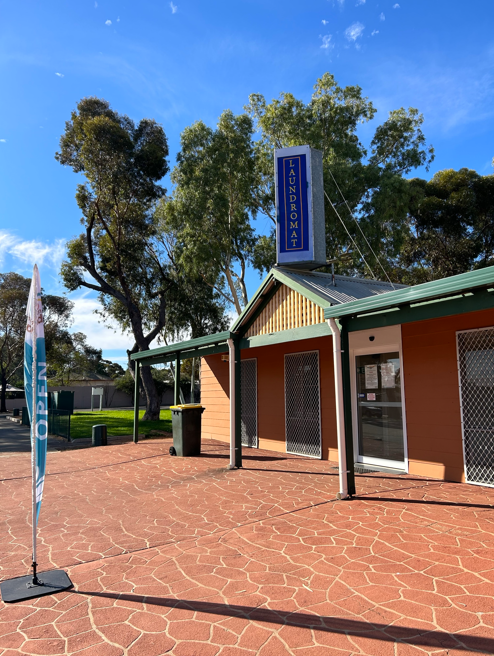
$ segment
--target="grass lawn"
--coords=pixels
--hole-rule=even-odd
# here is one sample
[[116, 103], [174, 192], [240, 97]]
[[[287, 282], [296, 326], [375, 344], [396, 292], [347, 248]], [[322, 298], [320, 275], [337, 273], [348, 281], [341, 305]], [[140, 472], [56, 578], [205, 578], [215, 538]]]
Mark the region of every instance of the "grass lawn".
[[[134, 414], [133, 410], [105, 410], [107, 411], [81, 412], [75, 412], [71, 418], [71, 439], [86, 438], [90, 438], [92, 434], [92, 426], [98, 424], [107, 424], [108, 436], [130, 435], [133, 431], [133, 424]], [[171, 410], [161, 410], [159, 421], [139, 421], [139, 434], [148, 434], [154, 430], [171, 432], [172, 428], [171, 415]], [[139, 415], [141, 420], [144, 414], [144, 410], [140, 410]]]

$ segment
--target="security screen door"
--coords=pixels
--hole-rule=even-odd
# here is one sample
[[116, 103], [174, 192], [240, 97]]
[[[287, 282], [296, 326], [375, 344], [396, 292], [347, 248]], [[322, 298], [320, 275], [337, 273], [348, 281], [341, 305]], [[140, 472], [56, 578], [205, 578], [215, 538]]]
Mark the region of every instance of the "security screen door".
[[257, 416], [257, 359], [241, 360], [241, 441], [243, 446], [252, 447], [258, 447]]
[[287, 452], [299, 455], [321, 458], [321, 428], [319, 374], [319, 351], [313, 351], [285, 355], [285, 406], [286, 448]]
[[382, 461], [389, 466], [401, 466], [404, 461], [404, 443], [402, 397], [401, 392], [401, 369], [399, 352], [390, 352], [360, 355], [356, 355], [355, 360], [356, 369], [358, 442], [358, 461], [370, 463]]
[[466, 482], [494, 487], [494, 327], [477, 330], [461, 331], [457, 333], [458, 359], [465, 471]]

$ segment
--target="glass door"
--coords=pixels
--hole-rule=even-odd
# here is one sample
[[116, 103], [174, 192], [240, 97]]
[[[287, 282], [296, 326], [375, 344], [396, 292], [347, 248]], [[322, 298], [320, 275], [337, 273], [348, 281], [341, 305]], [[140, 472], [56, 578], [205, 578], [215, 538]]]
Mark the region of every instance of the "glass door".
[[381, 464], [386, 466], [403, 468], [405, 458], [404, 441], [400, 353], [396, 352], [374, 353], [355, 356], [356, 373], [358, 448], [358, 461], [370, 464]]

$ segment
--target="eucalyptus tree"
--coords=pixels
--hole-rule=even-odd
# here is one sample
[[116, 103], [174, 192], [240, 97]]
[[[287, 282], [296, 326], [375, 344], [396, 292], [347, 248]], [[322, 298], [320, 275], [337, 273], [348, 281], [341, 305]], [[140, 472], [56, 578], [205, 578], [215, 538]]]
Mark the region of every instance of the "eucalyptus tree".
[[157, 213], [165, 230], [174, 230], [177, 241], [177, 257], [180, 264], [195, 278], [201, 278], [218, 294], [239, 313], [248, 301], [245, 279], [246, 268], [251, 258], [256, 239], [252, 221], [259, 208], [261, 187], [253, 140], [253, 121], [245, 113], [237, 116], [228, 110], [221, 114], [216, 128], [209, 127], [201, 120], [183, 130], [181, 137], [181, 149], [177, 157], [177, 164], [171, 176], [175, 187], [173, 199], [162, 202]]
[[[261, 94], [251, 94], [246, 110], [255, 122], [259, 137], [255, 147], [255, 155], [261, 180], [259, 187], [260, 211], [264, 211], [274, 224], [273, 149], [306, 144], [322, 151], [323, 157], [325, 191], [329, 200], [325, 199], [327, 250], [329, 256], [337, 260], [337, 268], [340, 272], [363, 273], [364, 265], [355, 244], [364, 252], [370, 263], [375, 265], [375, 260], [359, 229], [363, 231], [374, 252], [390, 263], [397, 255], [406, 233], [406, 220], [411, 190], [404, 176], [417, 167], [430, 165], [434, 156], [433, 148], [427, 145], [422, 129], [423, 117], [415, 108], [392, 110], [387, 119], [375, 129], [369, 149], [365, 148], [358, 135], [358, 127], [373, 120], [377, 112], [371, 101], [362, 95], [360, 86], [340, 87], [332, 75], [326, 72], [316, 83], [312, 97], [307, 104], [290, 93], [283, 93], [269, 104]], [[258, 240], [253, 256], [254, 265], [260, 270], [268, 270], [275, 261], [274, 226], [271, 235]]]
[[[134, 345], [128, 350], [129, 360], [132, 353], [146, 350], [165, 326], [169, 291], [175, 283], [169, 274], [169, 266], [157, 235], [154, 208], [158, 200], [164, 197], [166, 191], [159, 183], [168, 171], [168, 144], [163, 128], [153, 120], [143, 119], [137, 124], [127, 116], [119, 114], [103, 99], [91, 97], [82, 99], [66, 124], [55, 159], [85, 178], [77, 187], [76, 200], [82, 214], [83, 233], [68, 243], [67, 258], [62, 265], [61, 274], [66, 287], [72, 291], [82, 287], [98, 292], [106, 317], [112, 317], [133, 335]], [[160, 401], [149, 367], [142, 367], [142, 380], [147, 402], [145, 419], [159, 419]]]

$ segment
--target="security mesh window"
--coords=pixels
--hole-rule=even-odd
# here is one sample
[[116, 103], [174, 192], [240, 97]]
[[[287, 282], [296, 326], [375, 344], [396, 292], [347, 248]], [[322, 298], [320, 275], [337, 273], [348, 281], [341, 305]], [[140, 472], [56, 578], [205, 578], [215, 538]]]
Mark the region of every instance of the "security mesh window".
[[319, 383], [319, 366], [318, 351], [295, 354], [285, 355], [285, 395], [286, 417], [286, 450], [290, 453], [320, 458], [321, 453], [320, 400]]
[[466, 480], [471, 483], [494, 486], [494, 328], [457, 332], [461, 398]]
[[258, 447], [257, 422], [257, 359], [250, 359], [241, 361], [241, 441], [243, 446], [254, 447]]

